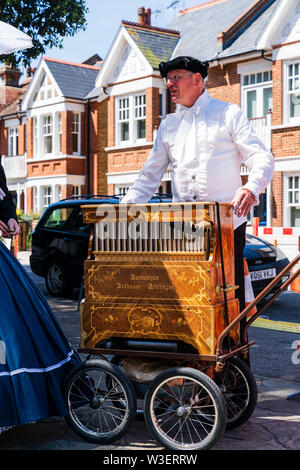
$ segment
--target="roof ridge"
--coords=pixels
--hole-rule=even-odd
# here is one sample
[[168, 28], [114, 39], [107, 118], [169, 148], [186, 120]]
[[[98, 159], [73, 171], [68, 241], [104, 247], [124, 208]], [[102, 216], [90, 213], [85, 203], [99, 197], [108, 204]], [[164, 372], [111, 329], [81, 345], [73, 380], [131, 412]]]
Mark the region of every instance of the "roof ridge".
[[178, 14], [179, 16], [190, 12], [193, 11], [211, 6], [212, 6], [215, 4], [226, 2], [228, 0], [211, 0], [204, 3], [191, 7], [181, 10], [179, 10]]
[[90, 65], [78, 63], [68, 61], [57, 59], [47, 57], [43, 57], [44, 60], [49, 61], [60, 63], [68, 65], [70, 65], [85, 68], [96, 70], [100, 70], [100, 69], [99, 65], [98, 67]]
[[217, 38], [219, 45], [219, 49], [223, 50], [229, 46], [231, 42], [235, 40], [236, 35], [243, 31], [243, 28], [250, 26], [248, 22], [253, 22], [259, 16], [268, 8], [273, 4], [275, 0], [254, 0], [252, 4], [237, 18], [235, 19], [233, 23], [226, 28], [223, 32], [218, 33]]
[[[180, 35], [180, 32], [176, 30], [166, 29], [168, 28], [162, 28], [150, 25], [142, 25], [138, 23], [134, 22], [127, 21], [122, 19], [121, 24], [131, 26], [133, 26], [140, 29], [152, 30], [155, 31], [168, 34]], [[226, 0], [222, 0], [224, 1]]]

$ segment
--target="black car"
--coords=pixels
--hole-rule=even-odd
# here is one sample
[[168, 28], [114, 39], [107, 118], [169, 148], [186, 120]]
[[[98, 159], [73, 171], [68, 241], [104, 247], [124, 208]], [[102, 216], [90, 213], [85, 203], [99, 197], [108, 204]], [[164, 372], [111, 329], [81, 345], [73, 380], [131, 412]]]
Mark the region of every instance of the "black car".
[[[254, 296], [256, 297], [269, 283], [275, 277], [289, 264], [289, 260], [280, 248], [266, 241], [252, 235], [246, 233], [246, 245], [244, 251], [244, 257], [246, 258], [249, 269]], [[279, 283], [279, 286], [289, 278], [289, 274], [286, 274]], [[271, 291], [273, 292], [277, 289], [278, 285]]]
[[[32, 235], [32, 253], [30, 257], [31, 270], [36, 274], [45, 278], [47, 290], [54, 296], [62, 296], [72, 291], [74, 287], [80, 287], [83, 276], [83, 263], [87, 256], [90, 228], [88, 224], [84, 224], [80, 205], [95, 204], [119, 204], [119, 196], [88, 196], [65, 199], [52, 204], [47, 208], [41, 217]], [[279, 248], [252, 235], [247, 235], [244, 253], [248, 264], [255, 297], [289, 262]], [[158, 195], [151, 198], [151, 202], [171, 202], [170, 195]]]

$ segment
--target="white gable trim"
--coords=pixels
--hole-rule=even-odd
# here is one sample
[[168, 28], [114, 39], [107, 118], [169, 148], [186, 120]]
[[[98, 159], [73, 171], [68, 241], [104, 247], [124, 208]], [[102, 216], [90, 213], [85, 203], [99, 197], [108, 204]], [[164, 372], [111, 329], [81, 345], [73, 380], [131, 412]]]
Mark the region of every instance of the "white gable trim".
[[277, 34], [278, 31], [283, 24], [284, 19], [289, 13], [293, 9], [297, 8], [297, 0], [281, 0], [271, 20], [262, 35], [258, 41], [257, 45], [257, 49], [261, 50], [262, 49], [269, 49], [273, 46], [272, 41], [273, 36]]
[[145, 65], [145, 70], [139, 75], [144, 76], [153, 73], [153, 68], [143, 54], [136, 44], [130, 36], [125, 27], [121, 27], [119, 32], [108, 54], [96, 80], [95, 87], [102, 87], [110, 83], [110, 78], [112, 75], [114, 69], [117, 65], [121, 49], [124, 44], [128, 43], [133, 49], [141, 61], [143, 61]]
[[[36, 92], [40, 85], [40, 81], [43, 73], [45, 73], [50, 77], [53, 84], [58, 94], [57, 98], [61, 99], [63, 95], [58, 85], [45, 60], [42, 59], [27, 90], [22, 101], [21, 111], [25, 111], [32, 106], [34, 96]], [[50, 103], [45, 101], [45, 105]], [[41, 104], [38, 105], [41, 106]]]

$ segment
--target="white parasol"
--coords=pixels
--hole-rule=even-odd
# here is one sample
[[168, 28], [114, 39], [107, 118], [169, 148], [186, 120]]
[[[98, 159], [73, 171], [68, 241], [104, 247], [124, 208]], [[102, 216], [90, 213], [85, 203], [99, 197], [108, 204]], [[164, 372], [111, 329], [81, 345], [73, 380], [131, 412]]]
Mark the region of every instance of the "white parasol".
[[4, 22], [0, 21], [0, 55], [6, 54], [10, 54], [18, 51], [33, 47], [32, 41], [30, 37], [16, 28]]

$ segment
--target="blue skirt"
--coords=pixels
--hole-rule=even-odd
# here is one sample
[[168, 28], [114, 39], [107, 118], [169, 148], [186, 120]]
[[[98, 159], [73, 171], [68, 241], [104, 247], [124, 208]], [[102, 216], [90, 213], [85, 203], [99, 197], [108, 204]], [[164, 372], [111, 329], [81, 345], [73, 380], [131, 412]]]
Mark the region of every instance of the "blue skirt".
[[80, 363], [79, 356], [71, 347], [50, 307], [43, 295], [33, 282], [23, 267], [5, 246], [0, 241], [0, 428], [24, 424], [54, 416], [65, 416], [67, 412], [64, 396], [64, 384], [67, 374]]

